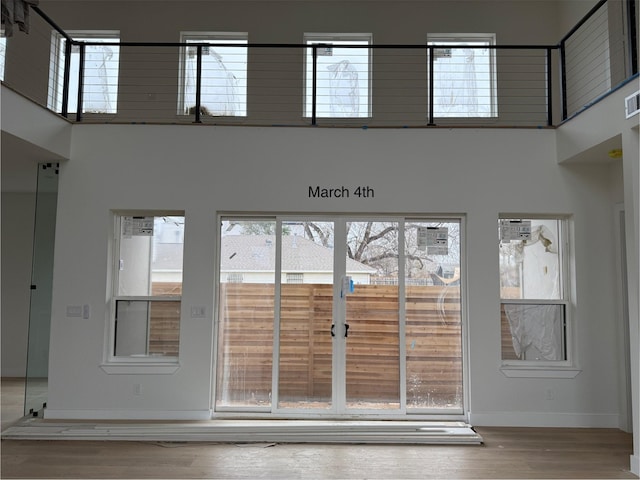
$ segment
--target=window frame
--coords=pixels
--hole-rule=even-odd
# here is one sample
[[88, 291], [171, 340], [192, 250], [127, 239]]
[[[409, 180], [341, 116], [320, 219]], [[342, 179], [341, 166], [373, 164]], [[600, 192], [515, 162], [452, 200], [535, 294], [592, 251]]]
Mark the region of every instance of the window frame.
[[[206, 115], [219, 119], [246, 119], [248, 115], [248, 59], [249, 53], [248, 42], [249, 36], [248, 32], [220, 32], [198, 31], [182, 31], [180, 34], [180, 43], [229, 43], [229, 45], [244, 45], [246, 49], [246, 55], [244, 75], [244, 89], [241, 95], [243, 99], [241, 111], [243, 113], [236, 115], [224, 115], [216, 114]], [[186, 112], [186, 75], [187, 63], [186, 56], [189, 47], [180, 47], [180, 53], [179, 68], [177, 114], [180, 116], [194, 115]], [[224, 48], [226, 47], [216, 46], [213, 48]]]
[[[433, 114], [433, 118], [438, 119], [445, 119], [449, 121], [463, 120], [472, 119], [490, 121], [497, 120], [499, 116], [498, 109], [497, 78], [497, 62], [495, 45], [497, 45], [496, 37], [495, 33], [431, 33], [427, 35], [427, 46], [445, 44], [454, 42], [464, 44], [459, 47], [452, 46], [452, 48], [463, 48], [465, 43], [485, 41], [489, 42], [489, 55], [490, 109], [489, 114], [480, 116], [474, 115], [458, 116], [454, 115], [448, 116], [436, 115], [435, 108]], [[435, 79], [434, 81], [434, 108], [436, 104], [435, 89]], [[427, 82], [429, 82], [429, 73], [427, 73]], [[428, 111], [428, 116], [432, 113]]]
[[[572, 283], [573, 277], [571, 241], [571, 218], [566, 215], [505, 214], [499, 214], [497, 227], [498, 233], [498, 246], [501, 242], [499, 229], [501, 220], [549, 220], [556, 221], [558, 226], [558, 251], [559, 299], [540, 299], [534, 298], [506, 299], [502, 298], [501, 285], [499, 280], [499, 292], [500, 318], [503, 306], [507, 304], [516, 305], [563, 305], [564, 319], [564, 330], [563, 334], [564, 350], [564, 360], [536, 360], [502, 359], [502, 348], [500, 352], [501, 371], [508, 377], [550, 377], [573, 378], [581, 371], [576, 368], [575, 350], [574, 345], [575, 340], [573, 320], [573, 298]], [[502, 346], [502, 330], [500, 321], [500, 344]], [[499, 265], [499, 274], [501, 274], [501, 269]]]
[[[51, 36], [48, 87], [47, 94], [47, 108], [58, 113], [62, 111], [62, 103], [64, 83], [64, 74], [65, 60], [64, 58], [66, 38], [56, 31], [52, 29]], [[65, 32], [75, 41], [89, 41], [104, 40], [106, 43], [111, 42], [120, 43], [120, 30], [73, 30]], [[111, 116], [118, 113], [118, 92], [120, 71], [119, 44], [118, 47], [118, 71], [116, 75], [115, 100], [115, 105], [111, 111], [106, 112], [84, 111], [84, 104], [82, 107], [82, 115], [106, 115]], [[76, 114], [78, 106], [74, 109], [71, 108], [71, 99], [77, 103], [77, 97], [78, 91], [73, 92], [71, 86], [73, 80], [70, 74], [69, 103], [68, 114]], [[72, 50], [72, 58], [74, 53]], [[86, 98], [82, 101], [86, 102]]]
[[[150, 303], [155, 302], [180, 302], [179, 344], [182, 339], [182, 329], [185, 318], [183, 300], [183, 294], [177, 295], [119, 295], [120, 250], [122, 234], [122, 222], [125, 217], [182, 217], [186, 227], [186, 216], [184, 211], [118, 211], [112, 213], [112, 233], [109, 248], [111, 258], [108, 282], [110, 289], [108, 293], [109, 301], [109, 312], [107, 316], [107, 321], [103, 361], [101, 368], [106, 372], [112, 374], [149, 373], [174, 373], [179, 367], [179, 361], [182, 350], [179, 345], [177, 356], [148, 354], [116, 355], [116, 324], [117, 302], [122, 301], [141, 301]], [[184, 260], [182, 271], [182, 284], [184, 284]], [[183, 240], [183, 259], [185, 245]], [[142, 370], [134, 370], [139, 366]]]
[[361, 48], [367, 48], [367, 52], [366, 105], [366, 114], [354, 116], [343, 116], [321, 115], [317, 113], [317, 106], [316, 109], [316, 118], [345, 122], [354, 121], [360, 122], [364, 119], [371, 119], [373, 116], [372, 108], [373, 104], [373, 90], [372, 86], [373, 70], [373, 33], [303, 33], [303, 43], [305, 46], [303, 54], [303, 83], [302, 114], [303, 119], [312, 119], [313, 104], [312, 93], [312, 78], [309, 77], [309, 64], [311, 64], [311, 72], [313, 68], [312, 63], [312, 49], [308, 46], [315, 43], [321, 44], [326, 43], [339, 42], [343, 44], [347, 44], [355, 42], [368, 42]]

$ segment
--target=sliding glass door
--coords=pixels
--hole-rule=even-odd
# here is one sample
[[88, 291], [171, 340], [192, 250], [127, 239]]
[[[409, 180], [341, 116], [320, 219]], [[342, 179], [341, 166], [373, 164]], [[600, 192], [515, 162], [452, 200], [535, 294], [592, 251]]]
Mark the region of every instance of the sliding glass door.
[[394, 417], [412, 414], [463, 414], [461, 263], [461, 219], [360, 217], [222, 217], [220, 241], [215, 412], [261, 412], [287, 417], [364, 415]]

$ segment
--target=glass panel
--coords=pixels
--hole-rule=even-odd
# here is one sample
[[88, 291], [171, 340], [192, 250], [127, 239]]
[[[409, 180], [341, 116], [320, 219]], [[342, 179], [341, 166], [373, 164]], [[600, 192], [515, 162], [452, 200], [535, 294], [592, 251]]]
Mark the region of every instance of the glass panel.
[[[208, 37], [200, 39], [188, 39], [186, 43], [199, 43], [206, 42], [230, 44], [227, 46], [207, 46], [202, 48], [201, 113], [205, 115], [222, 116], [246, 116], [247, 68], [247, 53], [246, 40], [238, 40], [218, 39]], [[184, 96], [185, 114], [194, 114], [197, 74], [197, 47], [186, 48], [184, 87]]]
[[115, 356], [136, 356], [147, 355], [178, 356], [181, 301], [143, 301], [117, 300], [116, 305], [116, 333]]
[[513, 360], [559, 361], [566, 360], [564, 312], [565, 306], [561, 304], [550, 305], [522, 304], [501, 304], [502, 360]]
[[347, 245], [346, 274], [353, 282], [353, 293], [341, 292], [347, 296], [346, 318], [347, 332], [339, 332], [340, 336], [348, 332], [346, 342], [346, 406], [352, 409], [400, 409], [399, 321], [398, 280], [398, 224], [385, 222], [347, 222]]
[[[280, 317], [279, 383], [279, 408], [327, 409], [332, 406], [332, 344], [331, 329], [333, 314], [333, 269], [334, 261], [333, 240], [334, 222], [284, 222], [282, 228], [282, 244], [281, 271], [282, 275]], [[293, 274], [303, 283], [286, 283], [288, 277]]]
[[434, 409], [462, 409], [462, 329], [460, 282], [460, 225], [458, 221], [436, 222], [407, 221], [405, 228], [406, 286], [406, 373], [407, 408]]
[[275, 221], [230, 220], [226, 219], [222, 222], [220, 244], [220, 278], [216, 407], [271, 407], [275, 278]]
[[[353, 118], [369, 116], [369, 40], [336, 41], [328, 39], [307, 41], [307, 45], [320, 44], [325, 46], [317, 48], [316, 117]], [[306, 54], [307, 58], [306, 75], [306, 116], [310, 117], [312, 113], [313, 61], [313, 50], [309, 47]], [[365, 48], [353, 48], [339, 47], [343, 45], [363, 45]]]
[[48, 368], [52, 294], [55, 229], [58, 188], [58, 164], [40, 164], [38, 168], [32, 270], [32, 286], [30, 302], [25, 400], [25, 414], [41, 410], [46, 403], [48, 391]]
[[555, 219], [521, 219], [522, 224], [530, 223], [530, 238], [524, 239], [513, 239], [514, 235], [501, 233], [500, 248], [500, 282], [502, 299], [533, 299], [556, 300], [562, 299], [561, 262], [559, 243], [559, 221]]
[[474, 47], [490, 46], [492, 42], [488, 40], [484, 41], [456, 41], [435, 40], [427, 42], [431, 45], [435, 44], [443, 47], [434, 50], [434, 117], [490, 117], [495, 115], [493, 104], [492, 64], [492, 51], [487, 48], [464, 48], [465, 46]]
[[121, 233], [119, 257], [118, 288], [118, 296], [153, 296], [164, 295], [179, 296], [182, 292], [183, 250], [184, 240], [184, 216], [133, 217], [121, 218]]

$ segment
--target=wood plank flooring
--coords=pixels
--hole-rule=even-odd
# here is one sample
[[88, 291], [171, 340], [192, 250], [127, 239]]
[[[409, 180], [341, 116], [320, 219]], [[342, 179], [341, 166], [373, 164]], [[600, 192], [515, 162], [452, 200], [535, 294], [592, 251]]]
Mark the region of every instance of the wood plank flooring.
[[[632, 442], [631, 435], [613, 429], [501, 428], [477, 427], [485, 442], [484, 446], [412, 445], [327, 445], [305, 444], [254, 444], [236, 445], [192, 442], [184, 443], [101, 441], [31, 441], [1, 440], [1, 478], [133, 478], [299, 479], [431, 479], [465, 478], [470, 479], [538, 478], [637, 478], [628, 471]], [[3, 425], [5, 421], [4, 410], [7, 404], [4, 379], [2, 389]]]

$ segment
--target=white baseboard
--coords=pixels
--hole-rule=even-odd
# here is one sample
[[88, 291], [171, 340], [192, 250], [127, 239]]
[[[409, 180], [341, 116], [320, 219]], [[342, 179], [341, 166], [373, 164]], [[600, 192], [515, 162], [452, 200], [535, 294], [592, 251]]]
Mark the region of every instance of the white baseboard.
[[474, 426], [519, 427], [558, 427], [569, 428], [573, 427], [588, 428], [619, 428], [619, 418], [618, 414], [590, 414], [568, 413], [542, 412], [488, 412], [486, 413], [470, 413], [470, 418], [469, 423]]
[[54, 420], [179, 420], [183, 421], [196, 420], [211, 420], [213, 413], [209, 410], [194, 410], [184, 411], [172, 410], [168, 411], [138, 410], [60, 410], [44, 409], [44, 418]]
[[640, 456], [636, 455], [631, 455], [630, 458], [630, 469], [631, 473], [635, 474], [635, 475], [640, 477]]

